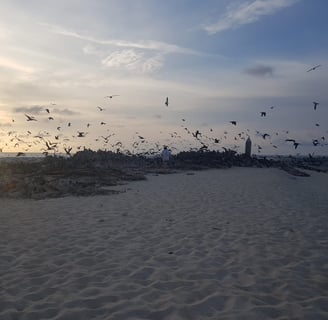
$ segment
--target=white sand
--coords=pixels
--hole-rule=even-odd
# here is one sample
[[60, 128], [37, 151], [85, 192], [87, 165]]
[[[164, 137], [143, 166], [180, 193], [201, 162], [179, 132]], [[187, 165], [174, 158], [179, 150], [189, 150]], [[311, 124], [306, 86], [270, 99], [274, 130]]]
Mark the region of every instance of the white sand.
[[309, 178], [294, 177], [276, 169], [235, 168], [226, 170], [215, 170], [148, 177], [148, 181], [135, 182], [115, 188], [128, 190], [122, 194], [106, 196], [52, 199], [37, 201], [0, 199], [0, 319], [65, 319], [69, 320], [84, 319], [251, 319], [328, 319], [328, 174], [312, 172]]

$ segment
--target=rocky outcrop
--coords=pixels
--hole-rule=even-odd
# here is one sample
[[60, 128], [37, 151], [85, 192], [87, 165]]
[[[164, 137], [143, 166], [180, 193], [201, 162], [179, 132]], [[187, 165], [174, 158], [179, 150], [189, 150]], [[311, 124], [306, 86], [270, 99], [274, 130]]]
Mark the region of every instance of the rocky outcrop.
[[309, 177], [309, 173], [301, 170], [322, 172], [326, 172], [328, 167], [327, 158], [315, 158], [311, 157], [299, 158], [288, 157], [273, 159], [253, 157], [238, 154], [232, 150], [227, 150], [223, 152], [211, 151], [206, 150], [183, 152], [173, 156], [168, 166], [163, 167], [159, 157], [152, 158], [111, 152], [84, 150], [69, 158], [50, 156], [34, 161], [23, 159], [19, 161], [0, 161], [0, 193], [2, 197], [38, 199], [52, 197], [59, 197], [71, 195], [78, 196], [87, 196], [101, 194], [107, 194], [117, 192], [106, 187], [122, 184], [126, 181], [146, 179], [147, 173], [166, 174], [175, 172], [179, 170], [201, 170], [210, 168], [251, 167], [267, 168], [272, 167], [281, 169], [292, 175], [302, 177]]

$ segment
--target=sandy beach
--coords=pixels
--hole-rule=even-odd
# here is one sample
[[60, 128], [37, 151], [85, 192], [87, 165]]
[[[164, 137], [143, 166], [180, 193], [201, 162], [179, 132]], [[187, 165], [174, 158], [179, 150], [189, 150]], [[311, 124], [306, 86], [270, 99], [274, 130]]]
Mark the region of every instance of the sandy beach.
[[163, 175], [147, 174], [147, 180], [131, 182], [109, 188], [121, 192], [104, 196], [72, 197], [38, 200], [0, 198], [0, 320], [75, 319], [123, 319], [224, 319], [280, 319], [328, 319], [328, 174], [312, 172], [310, 177], [296, 177], [276, 168], [232, 168], [217, 170], [191, 171]]

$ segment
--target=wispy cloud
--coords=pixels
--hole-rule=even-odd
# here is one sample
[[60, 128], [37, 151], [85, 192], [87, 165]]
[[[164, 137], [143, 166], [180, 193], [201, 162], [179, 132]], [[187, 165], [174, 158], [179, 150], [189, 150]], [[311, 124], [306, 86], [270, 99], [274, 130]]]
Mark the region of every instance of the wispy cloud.
[[244, 72], [247, 74], [258, 77], [264, 77], [273, 76], [274, 68], [270, 66], [264, 65], [256, 65], [256, 66], [246, 69]]
[[[32, 106], [23, 106], [14, 108], [13, 111], [15, 113], [27, 113], [35, 115], [46, 114], [46, 110], [48, 107], [40, 105], [34, 105]], [[79, 113], [66, 108], [65, 109], [53, 108], [55, 109], [51, 110], [51, 114], [64, 115], [69, 116], [74, 115], [78, 115]]]
[[229, 7], [227, 11], [219, 21], [213, 24], [205, 25], [202, 27], [210, 34], [214, 34], [225, 30], [238, 28], [242, 25], [252, 23], [257, 21], [263, 16], [273, 14], [280, 9], [288, 7], [294, 4], [300, 0], [256, 0], [252, 1], [248, 1], [238, 6]]
[[144, 53], [134, 50], [130, 49], [124, 49], [126, 50], [117, 51], [113, 52], [101, 61], [103, 65], [109, 68], [119, 69], [123, 69], [131, 71], [138, 71], [145, 74], [149, 73], [153, 73], [160, 70], [163, 65], [163, 59], [161, 55], [151, 57], [147, 57]]
[[0, 67], [4, 67], [5, 68], [10, 69], [21, 72], [28, 73], [32, 73], [35, 71], [34, 69], [30, 67], [17, 62], [12, 59], [7, 58], [3, 57], [0, 57]]
[[55, 108], [53, 111], [52, 109], [52, 113], [62, 115], [69, 115], [67, 116], [74, 115], [79, 115], [80, 113], [71, 110], [66, 108], [65, 109], [61, 109]]
[[40, 114], [45, 112], [45, 107], [37, 105], [33, 106], [27, 106], [17, 107], [12, 110], [16, 113], [25, 113]]
[[132, 41], [128, 41], [119, 39], [113, 39], [109, 40], [105, 39], [100, 39], [90, 36], [83, 35], [77, 32], [73, 31], [67, 30], [59, 26], [47, 24], [48, 23], [41, 23], [41, 25], [45, 26], [52, 32], [58, 34], [79, 39], [98, 44], [103, 45], [107, 45], [125, 48], [129, 48], [158, 51], [165, 53], [189, 54], [194, 55], [198, 55], [203, 54], [192, 49], [181, 47], [177, 45], [159, 41], [151, 40], [141, 40], [136, 42]]

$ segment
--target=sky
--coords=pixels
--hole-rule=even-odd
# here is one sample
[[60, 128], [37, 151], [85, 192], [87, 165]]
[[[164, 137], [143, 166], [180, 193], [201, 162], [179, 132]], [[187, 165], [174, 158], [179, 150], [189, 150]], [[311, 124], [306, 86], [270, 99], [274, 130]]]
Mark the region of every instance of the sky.
[[227, 147], [243, 154], [246, 137], [251, 137], [253, 154], [308, 155], [328, 155], [328, 39], [327, 0], [105, 0], [28, 0], [0, 0], [0, 152], [73, 152], [86, 148], [137, 153], [149, 151], [156, 154], [165, 144], [175, 153], [187, 150], [223, 150]]

